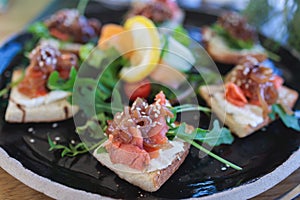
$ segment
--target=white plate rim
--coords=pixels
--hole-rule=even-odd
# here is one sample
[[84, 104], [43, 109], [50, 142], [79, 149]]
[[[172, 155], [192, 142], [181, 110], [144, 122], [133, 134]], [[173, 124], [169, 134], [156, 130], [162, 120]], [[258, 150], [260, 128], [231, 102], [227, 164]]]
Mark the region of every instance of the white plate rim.
[[[0, 167], [8, 173], [26, 185], [37, 191], [41, 192], [50, 197], [57, 199], [71, 200], [76, 199], [84, 199], [89, 200], [100, 199], [112, 199], [112, 198], [89, 192], [77, 189], [61, 184], [39, 175], [24, 167], [19, 161], [14, 158], [10, 157], [4, 149], [0, 147]], [[273, 171], [257, 179], [244, 184], [237, 187], [213, 194], [208, 196], [202, 197], [200, 199], [208, 200], [217, 199], [231, 200], [240, 199], [248, 199], [258, 195], [267, 190], [271, 188], [283, 180], [300, 167], [300, 147], [290, 157]]]

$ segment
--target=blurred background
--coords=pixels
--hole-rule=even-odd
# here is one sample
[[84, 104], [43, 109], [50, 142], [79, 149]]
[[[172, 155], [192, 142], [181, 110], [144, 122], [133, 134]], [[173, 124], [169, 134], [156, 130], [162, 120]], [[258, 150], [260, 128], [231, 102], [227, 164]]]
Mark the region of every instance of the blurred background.
[[[228, 9], [238, 11], [247, 17], [251, 24], [255, 25], [262, 34], [283, 44], [291, 46], [300, 52], [300, 28], [299, 24], [300, 20], [300, 0], [237, 0], [239, 1], [231, 0], [178, 0], [180, 4], [192, 9], [203, 7], [208, 7]], [[21, 30], [25, 24], [30, 22], [43, 8], [55, 0], [0, 0], [0, 42], [14, 32]], [[127, 6], [131, 1], [129, 0], [92, 0], [95, 1], [100, 1], [111, 6]], [[56, 0], [57, 3], [60, 1]]]

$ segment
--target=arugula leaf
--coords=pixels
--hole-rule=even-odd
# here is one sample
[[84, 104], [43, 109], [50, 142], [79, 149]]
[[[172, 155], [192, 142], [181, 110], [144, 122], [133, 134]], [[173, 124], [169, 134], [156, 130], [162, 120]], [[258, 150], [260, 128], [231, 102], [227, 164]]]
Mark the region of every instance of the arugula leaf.
[[274, 120], [276, 115], [277, 114], [285, 125], [286, 126], [289, 128], [291, 128], [297, 131], [300, 131], [299, 118], [298, 118], [294, 115], [288, 115], [284, 110], [280, 104], [273, 104], [272, 107], [272, 112], [269, 114], [270, 118]]
[[35, 23], [34, 23], [29, 26], [28, 25], [27, 31], [33, 35], [33, 37], [25, 42], [24, 49], [24, 55], [27, 56], [32, 50], [36, 45], [40, 39], [41, 38], [43, 38], [47, 39], [52, 37], [51, 36], [47, 27], [43, 22], [37, 22]]
[[214, 24], [214, 25], [210, 27], [212, 28], [214, 32], [216, 32], [219, 36], [223, 37], [229, 46], [230, 48], [242, 50], [240, 49], [250, 49], [254, 46], [254, 42], [250, 40], [246, 41], [232, 37], [223, 27], [217, 24]]
[[[213, 123], [213, 128], [205, 134], [203, 130], [198, 131], [198, 129], [195, 129], [196, 132], [197, 130], [196, 140], [201, 140], [211, 146], [218, 146], [222, 144], [232, 144], [234, 140], [234, 138], [231, 133], [228, 129], [223, 127], [221, 128], [218, 120], [215, 120]], [[201, 136], [202, 136], [202, 138], [198, 137]]]
[[[90, 78], [78, 78], [77, 80], [79, 84], [75, 87], [76, 92], [73, 93], [73, 104], [78, 105], [84, 112], [88, 118], [92, 118], [96, 113], [106, 112], [107, 113], [113, 113], [118, 112], [123, 110], [118, 107], [114, 107], [111, 102], [106, 102], [107, 98], [111, 97], [112, 95], [112, 91], [108, 89], [106, 93], [101, 90], [99, 90], [99, 86], [104, 86], [103, 85], [100, 81], [98, 86], [98, 81], [95, 80]], [[92, 105], [92, 102], [96, 103], [94, 104], [96, 105]], [[118, 102], [116, 105], [119, 104]]]
[[110, 51], [113, 51], [110, 49], [103, 51], [93, 45], [94, 44], [89, 43], [87, 44], [82, 46], [79, 51], [79, 55], [81, 60], [86, 62], [91, 66], [98, 69], [102, 66], [106, 66], [108, 64], [104, 62], [110, 59]]
[[91, 52], [94, 48], [94, 45], [90, 43], [88, 43], [83, 45], [82, 45], [79, 50], [79, 56], [81, 60], [86, 60], [89, 56]]
[[191, 42], [189, 38], [187, 30], [181, 25], [177, 26], [174, 30], [173, 35], [172, 33], [173, 38], [179, 42], [183, 45], [187, 47], [189, 46]]
[[[107, 120], [111, 119], [112, 118], [108, 116], [103, 113], [99, 113], [94, 117], [88, 120], [87, 121], [85, 125], [77, 127], [75, 131], [79, 134], [77, 135], [84, 135], [88, 134], [88, 137], [95, 139], [102, 139], [106, 137], [106, 136], [104, 133], [105, 130], [107, 126], [106, 124]], [[100, 127], [103, 130], [99, 130]]]
[[[206, 149], [202, 146], [200, 145], [195, 141], [199, 141], [204, 142], [212, 146], [217, 146], [223, 144], [230, 144], [232, 143], [234, 139], [229, 130], [225, 128], [221, 129], [217, 120], [213, 122], [214, 128], [210, 131], [199, 128], [195, 129], [192, 133], [186, 133], [186, 125], [185, 123], [181, 123], [180, 125], [176, 127], [171, 126], [168, 128], [170, 128], [168, 132], [167, 133], [167, 137], [170, 139], [177, 137], [191, 144], [198, 149], [202, 151], [219, 161], [237, 170], [242, 170], [242, 168], [226, 160]], [[221, 135], [220, 133], [221, 130]]]
[[92, 118], [93, 117], [95, 113], [95, 109], [93, 105], [91, 103], [95, 101], [95, 97], [96, 91], [97, 81], [93, 79], [89, 78], [82, 78], [78, 77], [76, 82], [79, 84], [74, 86], [73, 99], [73, 104], [77, 105], [83, 110], [85, 114], [88, 118]]
[[199, 128], [193, 129], [195, 130], [191, 133], [186, 133], [186, 124], [182, 123], [178, 126], [174, 128], [175, 127], [170, 127], [170, 131], [166, 134], [171, 137], [173, 137], [172, 138], [176, 136], [181, 139], [185, 140], [194, 140], [206, 143], [211, 146], [218, 146], [222, 144], [232, 144], [234, 140], [234, 138], [231, 133], [227, 128], [221, 128], [218, 121], [216, 119], [213, 123], [213, 128], [210, 130], [206, 130]]
[[111, 103], [111, 105], [113, 109], [112, 108], [112, 113], [115, 114], [117, 112], [119, 112], [123, 110], [123, 107], [122, 98], [120, 94], [117, 90], [114, 90], [112, 94]]
[[[116, 49], [112, 48], [103, 51], [96, 48], [93, 51], [91, 44], [80, 50], [82, 51], [81, 56], [83, 60], [88, 55], [87, 63], [90, 65], [86, 66], [87, 73], [91, 73], [90, 71], [96, 70], [94, 68], [98, 70], [102, 70], [99, 80], [94, 79], [90, 77], [82, 77], [78, 79], [77, 91], [74, 93], [78, 93], [78, 89], [80, 94], [74, 94], [81, 98], [76, 100], [82, 99], [85, 102], [76, 102], [81, 104], [78, 105], [84, 105], [88, 103], [87, 100], [93, 100], [89, 98], [95, 97], [95, 103], [100, 107], [108, 100], [112, 97], [112, 92], [115, 88], [115, 87], [119, 80], [119, 72], [121, 68], [123, 63], [126, 62], [124, 58], [120, 56]], [[83, 107], [84, 111], [86, 107]], [[94, 102], [90, 101], [88, 102]]]
[[68, 80], [65, 80], [59, 77], [59, 72], [57, 71], [53, 71], [50, 75], [47, 82], [47, 87], [51, 90], [59, 90], [68, 91], [72, 92], [73, 90], [74, 83], [77, 77], [77, 72], [75, 68], [76, 67], [72, 67], [70, 71], [69, 78]]

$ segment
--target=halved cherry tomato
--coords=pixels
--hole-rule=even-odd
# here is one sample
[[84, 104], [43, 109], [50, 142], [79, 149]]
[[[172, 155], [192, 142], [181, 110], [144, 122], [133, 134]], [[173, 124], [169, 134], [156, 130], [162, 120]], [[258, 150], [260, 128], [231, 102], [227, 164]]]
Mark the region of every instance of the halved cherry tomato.
[[145, 79], [141, 81], [136, 83], [129, 83], [125, 82], [124, 87], [125, 93], [128, 98], [133, 101], [138, 97], [143, 98], [145, 98], [149, 96], [151, 91], [151, 85], [148, 79]]
[[240, 107], [244, 106], [248, 102], [246, 98], [243, 93], [243, 92], [240, 87], [233, 83], [229, 83], [227, 84], [226, 85], [225, 96], [226, 100], [235, 105]]

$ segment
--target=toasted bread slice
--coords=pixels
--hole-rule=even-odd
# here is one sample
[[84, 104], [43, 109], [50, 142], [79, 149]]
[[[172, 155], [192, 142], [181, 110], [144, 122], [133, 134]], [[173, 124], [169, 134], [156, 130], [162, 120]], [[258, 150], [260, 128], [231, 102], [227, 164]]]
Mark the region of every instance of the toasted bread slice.
[[246, 56], [250, 56], [254, 57], [260, 62], [266, 59], [268, 57], [267, 56], [264, 49], [261, 45], [257, 44], [251, 49], [236, 50], [229, 47], [228, 46], [222, 37], [219, 36], [213, 31], [208, 27], [204, 27], [202, 31], [205, 48], [210, 56], [212, 57], [212, 59], [218, 62], [226, 64], [237, 64], [242, 57]]
[[[65, 99], [60, 99], [46, 104], [42, 104], [37, 106], [29, 106], [22, 105], [16, 102], [16, 97], [20, 98], [25, 95], [20, 94], [17, 87], [13, 87], [11, 91], [8, 106], [5, 115], [5, 120], [9, 122], [16, 123], [40, 122], [52, 122], [64, 120], [70, 118], [79, 111], [78, 106], [73, 106]], [[22, 70], [17, 70], [13, 72], [12, 81], [16, 81], [20, 78], [22, 74]]]
[[[262, 110], [260, 107], [253, 105], [247, 105], [242, 108], [235, 106], [227, 102], [224, 97], [224, 87], [220, 85], [210, 85], [208, 86], [202, 86], [199, 90], [200, 94], [204, 99], [208, 105], [212, 107], [212, 111], [221, 119], [225, 119], [225, 123], [234, 134], [241, 138], [245, 137], [265, 126], [271, 122], [270, 118], [263, 119], [262, 114]], [[286, 105], [292, 108], [296, 102], [298, 98], [298, 92], [283, 86], [278, 90], [279, 96], [279, 101], [281, 101]]]
[[183, 150], [174, 155], [173, 160], [170, 161], [170, 164], [162, 169], [147, 171], [138, 171], [121, 164], [113, 164], [110, 160], [108, 152], [101, 153], [97, 153], [97, 148], [94, 154], [95, 158], [102, 164], [117, 174], [121, 178], [136, 186], [137, 186], [146, 191], [153, 192], [158, 190], [172, 175], [180, 166], [184, 161], [189, 152], [190, 144], [181, 142], [183, 143]]
[[[97, 153], [98, 149], [95, 150], [93, 154], [96, 159], [104, 166], [105, 166], [117, 174], [121, 178], [136, 186], [137, 186], [146, 191], [153, 192], [158, 190], [172, 175], [180, 166], [184, 161], [189, 152], [190, 144], [181, 140], [177, 138], [170, 142], [172, 148], [160, 150], [160, 156], [150, 161], [150, 164], [147, 169], [143, 171], [139, 171], [122, 164], [113, 164], [107, 152]], [[186, 129], [186, 133], [190, 133], [195, 129], [191, 126], [187, 124]]]

